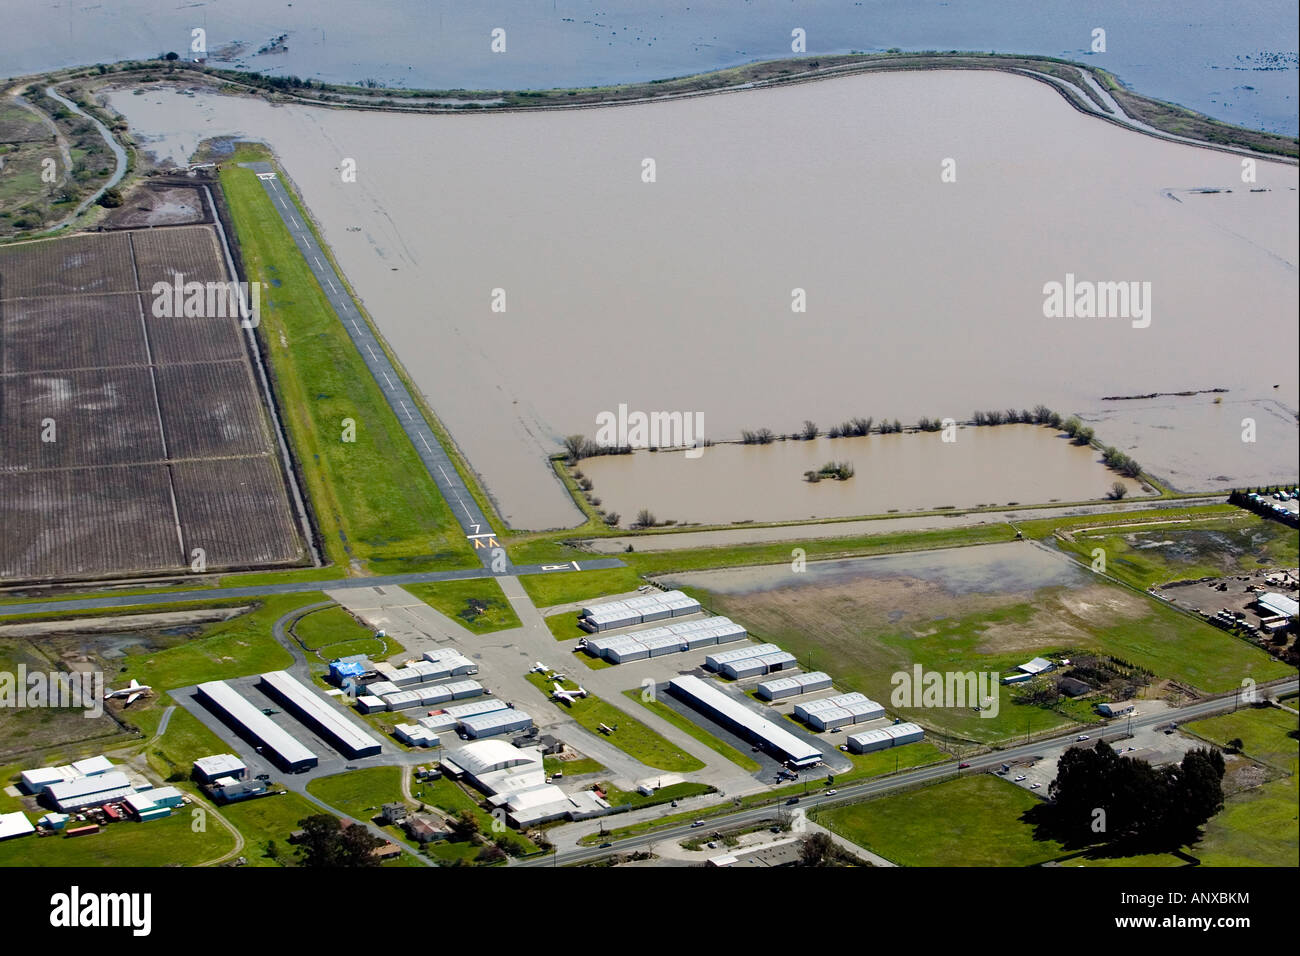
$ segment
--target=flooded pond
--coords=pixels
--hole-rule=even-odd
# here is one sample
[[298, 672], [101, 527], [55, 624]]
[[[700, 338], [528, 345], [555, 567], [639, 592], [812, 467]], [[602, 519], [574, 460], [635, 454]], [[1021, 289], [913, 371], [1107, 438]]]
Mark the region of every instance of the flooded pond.
[[[650, 105], [537, 113], [418, 116], [317, 109], [155, 88], [111, 97], [147, 148], [183, 159], [200, 139], [233, 133], [271, 143], [377, 326], [488, 487], [508, 524], [519, 529], [574, 526], [581, 518], [546, 461], [567, 434], [595, 435], [599, 415], [619, 407], [703, 414], [707, 439], [736, 439], [746, 427], [791, 433], [807, 418], [826, 426], [854, 416], [970, 418], [974, 409], [1046, 405], [1064, 414], [1097, 407], [1102, 397], [1223, 387], [1232, 401], [1299, 402], [1297, 169], [1261, 160], [1252, 189], [1242, 189], [1240, 157], [1157, 140], [1075, 112], [1056, 91], [1030, 79], [1000, 73], [930, 71], [862, 76]], [[1151, 283], [1150, 324], [1140, 329], [1128, 318], [1046, 318], [1043, 287], [1069, 275], [1092, 281]], [[868, 481], [804, 488], [797, 477], [843, 450], [779, 473], [782, 496], [801, 496], [790, 517], [882, 510], [873, 505], [836, 512], [826, 501]], [[971, 502], [1027, 498], [1008, 466], [970, 496]], [[1159, 476], [1166, 432], [1148, 430], [1140, 446], [1123, 448]], [[959, 503], [937, 476], [919, 477], [927, 485], [903, 508]], [[663, 518], [703, 519], [703, 503], [676, 509], [690, 488], [675, 493]], [[956, 161], [957, 181], [940, 181], [944, 158]], [[356, 183], [339, 176], [343, 159], [356, 160]], [[645, 158], [656, 160], [656, 181], [641, 181]], [[807, 311], [793, 312], [793, 290], [804, 290]], [[972, 473], [948, 472], [947, 481], [985, 481]], [[1110, 483], [1084, 478], [1088, 498]], [[492, 311], [496, 289], [505, 291], [506, 312]], [[1233, 193], [1187, 194], [1211, 185]]]
[[[594, 483], [592, 491], [607, 511], [619, 512], [626, 528], [644, 507], [662, 521], [714, 524], [748, 521], [764, 522], [844, 517], [902, 511], [1079, 501], [1104, 497], [1114, 481], [1123, 481], [1130, 495], [1141, 494], [1141, 485], [1106, 468], [1095, 449], [1078, 446], [1055, 430], [1032, 424], [958, 428], [953, 442], [943, 442], [938, 432], [789, 440], [764, 446], [732, 444], [709, 446], [698, 459], [688, 459], [683, 452], [648, 452], [583, 459], [577, 468]], [[806, 481], [803, 475], [832, 460], [851, 462], [856, 473], [847, 480]]]

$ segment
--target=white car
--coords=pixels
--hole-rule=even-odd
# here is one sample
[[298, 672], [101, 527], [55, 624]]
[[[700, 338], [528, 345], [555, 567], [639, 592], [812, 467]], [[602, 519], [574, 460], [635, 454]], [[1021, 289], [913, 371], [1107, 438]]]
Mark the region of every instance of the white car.
[[1026, 780], [1026, 775], [1021, 774], [1014, 777], [1014, 782], [1020, 782]]
[[1085, 734], [1081, 734], [1076, 737], [1076, 741], [1080, 742], [1089, 740], [1090, 736]]
[[837, 794], [837, 789], [830, 789], [824, 792], [826, 796], [832, 796]]
[[1035, 790], [1041, 787], [1041, 783], [1035, 783], [1030, 785], [1030, 790]]

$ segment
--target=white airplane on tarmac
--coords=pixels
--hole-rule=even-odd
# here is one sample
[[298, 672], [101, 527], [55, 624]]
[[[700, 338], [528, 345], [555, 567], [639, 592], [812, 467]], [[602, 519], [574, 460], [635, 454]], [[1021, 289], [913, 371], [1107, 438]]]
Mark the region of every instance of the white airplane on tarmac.
[[127, 698], [124, 706], [128, 706], [136, 700], [145, 694], [151, 692], [151, 686], [139, 684], [137, 680], [132, 679], [128, 687], [115, 690], [107, 687], [105, 691], [105, 700], [123, 697]]

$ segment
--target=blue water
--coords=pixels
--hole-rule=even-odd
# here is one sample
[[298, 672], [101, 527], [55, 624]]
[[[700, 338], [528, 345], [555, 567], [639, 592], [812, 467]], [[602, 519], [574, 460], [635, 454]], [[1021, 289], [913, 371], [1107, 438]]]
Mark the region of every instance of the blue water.
[[[806, 30], [807, 53], [935, 49], [1048, 54], [1098, 63], [1138, 91], [1247, 127], [1297, 134], [1297, 7], [1293, 0], [901, 0], [496, 0], [164, 0], [60, 0], [46, 3], [0, 0], [0, 75], [19, 75], [58, 67], [189, 51], [192, 28], [204, 28], [209, 53], [237, 41], [245, 45], [232, 66], [343, 83], [366, 82], [399, 87], [485, 89], [599, 85], [675, 76], [791, 54], [791, 30]], [[491, 52], [490, 32], [498, 26], [506, 31], [506, 52]], [[259, 48], [287, 33], [287, 52], [258, 54]], [[1091, 52], [1092, 30], [1106, 30], [1106, 53]]]

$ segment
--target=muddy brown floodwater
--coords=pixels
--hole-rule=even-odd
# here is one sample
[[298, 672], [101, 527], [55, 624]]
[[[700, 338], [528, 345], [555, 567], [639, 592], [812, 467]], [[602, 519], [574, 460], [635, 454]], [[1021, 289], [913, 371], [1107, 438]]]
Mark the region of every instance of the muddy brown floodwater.
[[[567, 433], [595, 434], [598, 414], [619, 408], [703, 413], [707, 439], [736, 438], [744, 427], [791, 433], [807, 418], [826, 426], [853, 416], [969, 418], [974, 410], [1047, 405], [1063, 413], [1101, 408], [1101, 397], [1224, 387], [1233, 401], [1275, 400], [1293, 412], [1300, 401], [1296, 166], [1261, 160], [1247, 187], [1240, 156], [1153, 139], [1076, 112], [1052, 89], [1031, 79], [995, 72], [933, 71], [861, 76], [640, 106], [532, 113], [418, 116], [288, 106], [156, 87], [112, 96], [147, 149], [182, 159], [202, 138], [234, 133], [272, 145], [367, 309], [516, 528], [571, 526], [581, 517], [545, 461]], [[1043, 286], [1069, 276], [1091, 282], [1151, 282], [1150, 325], [1137, 329], [1130, 318], [1045, 318]], [[1295, 420], [1271, 423], [1252, 449], [1226, 431], [1203, 436], [1219, 448], [1208, 468], [1182, 459], [1198, 441], [1176, 443], [1181, 468], [1192, 475], [1295, 470]], [[917, 504], [942, 504], [980, 476], [945, 468]], [[1161, 428], [1148, 428], [1132, 454], [1158, 476], [1166, 449]], [[792, 496], [858, 494], [848, 486], [805, 489], [790, 480], [792, 514], [831, 513]], [[975, 500], [1026, 498], [1003, 476]], [[683, 518], [704, 518], [704, 507], [682, 487]], [[356, 182], [341, 181], [342, 160], [356, 160]], [[791, 311], [796, 288], [806, 292], [806, 312]], [[1126, 421], [1141, 421], [1142, 409], [1115, 408]], [[491, 309], [496, 289], [505, 290], [506, 312]], [[646, 158], [655, 160], [655, 182], [641, 179]], [[1261, 468], [1261, 447], [1282, 461]], [[957, 180], [940, 179], [949, 158]]]
[[[688, 459], [683, 452], [649, 452], [584, 459], [579, 466], [606, 510], [619, 512], [625, 527], [646, 507], [660, 520], [708, 524], [750, 521], [764, 522], [836, 517], [989, 505], [1029, 504], [1102, 498], [1115, 481], [1123, 482], [1131, 495], [1141, 494], [1140, 485], [1104, 467], [1095, 449], [1077, 446], [1060, 432], [1036, 425], [957, 428], [952, 442], [944, 442], [939, 432], [783, 441], [764, 446], [732, 444], [711, 446], [697, 459]], [[847, 480], [805, 481], [803, 474], [833, 460], [852, 462], [856, 474]]]

